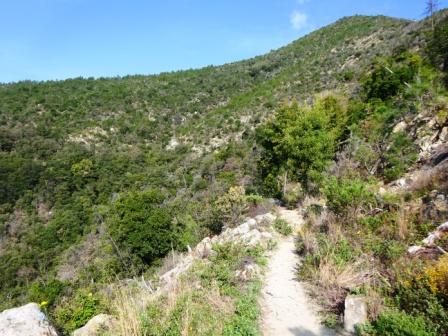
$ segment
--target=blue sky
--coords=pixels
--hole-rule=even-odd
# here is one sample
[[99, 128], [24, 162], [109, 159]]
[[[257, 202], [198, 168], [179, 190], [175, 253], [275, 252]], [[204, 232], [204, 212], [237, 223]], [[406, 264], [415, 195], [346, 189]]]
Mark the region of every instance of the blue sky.
[[[357, 14], [381, 14], [412, 19], [422, 19], [426, 0], [176, 0], [0, 0], [0, 83], [29, 79], [35, 80], [62, 79], [81, 76], [86, 77], [114, 76], [132, 74], [146, 74], [220, 64], [252, 57], [282, 46], [313, 30], [333, 22], [341, 17]], [[448, 0], [440, 0], [441, 7], [448, 6]]]

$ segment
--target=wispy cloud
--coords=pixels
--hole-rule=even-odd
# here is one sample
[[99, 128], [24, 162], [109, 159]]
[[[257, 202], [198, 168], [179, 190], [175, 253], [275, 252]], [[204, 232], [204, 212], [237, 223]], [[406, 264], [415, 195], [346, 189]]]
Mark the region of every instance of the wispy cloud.
[[[296, 30], [300, 30], [307, 27], [308, 25], [308, 17], [306, 13], [301, 12], [297, 10], [295, 10], [291, 15], [290, 21], [293, 29]], [[306, 0], [302, 0], [300, 1], [304, 1]]]

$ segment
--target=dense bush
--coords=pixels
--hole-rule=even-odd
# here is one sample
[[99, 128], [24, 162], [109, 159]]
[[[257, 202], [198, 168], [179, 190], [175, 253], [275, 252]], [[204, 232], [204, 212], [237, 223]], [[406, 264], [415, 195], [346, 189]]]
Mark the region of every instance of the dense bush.
[[223, 195], [218, 198], [215, 203], [218, 219], [221, 223], [227, 225], [231, 227], [238, 225], [244, 212], [247, 208], [247, 202], [245, 194], [245, 189], [241, 186], [234, 186], [229, 189], [226, 194]]
[[260, 164], [261, 172], [266, 188], [270, 193], [278, 196], [284, 193], [288, 179], [292, 181], [300, 181], [305, 187], [310, 188], [312, 183], [321, 180], [321, 175], [334, 155], [337, 147], [337, 141], [344, 131], [346, 119], [346, 107], [342, 98], [329, 95], [319, 98], [313, 106], [300, 106], [296, 104], [290, 107], [283, 107], [276, 116], [257, 129], [257, 141], [264, 148]]
[[54, 321], [57, 327], [61, 328], [67, 332], [71, 332], [83, 326], [94, 316], [107, 310], [103, 303], [98, 296], [86, 290], [78, 290], [75, 294], [72, 300], [60, 303], [56, 308], [54, 314]]
[[408, 168], [412, 166], [416, 161], [418, 157], [418, 152], [412, 140], [408, 135], [402, 132], [392, 134], [391, 144], [387, 151], [384, 155], [385, 161], [385, 165], [383, 174], [388, 181], [394, 180], [400, 177], [407, 172]]
[[382, 60], [378, 60], [369, 74], [363, 79], [363, 90], [365, 95], [368, 100], [377, 98], [380, 99], [385, 100], [398, 94], [400, 90], [408, 85], [414, 78], [422, 61], [420, 57], [416, 54], [404, 53], [392, 59]]
[[366, 328], [367, 334], [382, 336], [436, 336], [437, 334], [429, 328], [423, 317], [409, 315], [403, 312], [390, 312], [381, 314], [378, 319], [372, 323], [372, 326]]
[[368, 189], [368, 185], [363, 180], [353, 180], [337, 179], [336, 177], [332, 177], [325, 180], [323, 190], [322, 188], [324, 194], [327, 199], [329, 208], [337, 214], [345, 214], [351, 211], [355, 213], [362, 207], [374, 201], [375, 199], [373, 193]]
[[0, 152], [0, 204], [8, 202], [12, 204], [28, 190], [33, 190], [38, 181], [40, 174], [42, 171], [42, 167], [40, 163], [28, 158], [23, 158], [16, 154]]
[[29, 291], [29, 296], [30, 300], [34, 302], [41, 303], [46, 302], [45, 306], [53, 306], [60, 297], [67, 285], [64, 283], [56, 279], [52, 279], [46, 283], [39, 282], [35, 282], [30, 286]]
[[410, 279], [406, 280], [400, 279], [394, 292], [394, 299], [398, 307], [408, 313], [414, 315], [419, 315], [424, 317], [427, 323], [431, 325], [433, 329], [443, 333], [444, 331], [448, 330], [448, 314], [447, 309], [448, 303], [445, 296], [433, 292], [431, 276], [430, 278], [425, 275], [415, 275]]
[[178, 248], [180, 232], [183, 229], [174, 225], [172, 209], [164, 204], [165, 198], [161, 191], [152, 189], [141, 192], [132, 192], [124, 195], [115, 202], [109, 222], [109, 229], [111, 236], [121, 251], [116, 252], [130, 253], [142, 262], [149, 264], [164, 256], [173, 248]]

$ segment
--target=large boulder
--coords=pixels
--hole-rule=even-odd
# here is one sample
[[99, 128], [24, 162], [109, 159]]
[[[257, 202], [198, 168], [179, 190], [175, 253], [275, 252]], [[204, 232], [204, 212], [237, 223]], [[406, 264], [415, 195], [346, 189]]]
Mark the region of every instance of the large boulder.
[[23, 306], [6, 310], [0, 313], [0, 335], [5, 336], [57, 336], [57, 332], [49, 322], [47, 318], [40, 308], [38, 304], [34, 303], [30, 303]]
[[116, 320], [113, 316], [105, 314], [100, 314], [95, 316], [90, 320], [87, 323], [84, 327], [78, 329], [73, 332], [73, 336], [98, 336], [102, 335], [106, 332], [112, 330], [116, 322]]
[[347, 332], [354, 333], [355, 331], [355, 326], [364, 324], [368, 321], [367, 306], [365, 297], [360, 296], [348, 295], [345, 300], [344, 321], [344, 328]]

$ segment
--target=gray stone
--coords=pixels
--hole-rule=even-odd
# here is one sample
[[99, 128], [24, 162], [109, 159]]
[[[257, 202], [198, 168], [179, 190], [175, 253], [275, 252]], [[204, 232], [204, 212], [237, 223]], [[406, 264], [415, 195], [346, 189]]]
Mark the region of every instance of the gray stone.
[[248, 245], [246, 246], [252, 247], [256, 246], [261, 243], [261, 239], [262, 237], [261, 233], [257, 229], [253, 229], [242, 237], [243, 241]]
[[249, 232], [250, 230], [250, 225], [246, 222], [237, 227], [237, 228], [233, 230], [233, 235], [235, 236], [239, 235], [243, 235]]
[[348, 295], [345, 300], [344, 321], [344, 328], [347, 332], [351, 332], [351, 333], [355, 332], [355, 326], [365, 324], [368, 320], [367, 308], [366, 299], [364, 296], [358, 296]]
[[110, 315], [104, 314], [100, 314], [95, 316], [90, 320], [87, 323], [84, 327], [78, 329], [73, 332], [73, 336], [99, 336], [104, 334], [102, 333], [112, 330], [116, 321], [114, 317]]
[[448, 127], [444, 127], [441, 132], [439, 136], [439, 139], [442, 141], [448, 141]]
[[405, 131], [408, 125], [407, 124], [405, 121], [403, 121], [399, 122], [399, 123], [394, 126], [396, 127], [394, 127], [392, 132], [395, 133], [401, 132]]
[[252, 229], [256, 228], [258, 224], [254, 218], [251, 218], [249, 219], [245, 222], [249, 225], [250, 229]]
[[271, 233], [267, 232], [261, 232], [261, 238], [266, 241], [268, 241], [272, 239], [273, 239], [273, 235]]
[[57, 332], [49, 322], [47, 318], [40, 308], [38, 304], [34, 303], [29, 303], [29, 304], [19, 307], [6, 310], [0, 313], [0, 335], [5, 336], [57, 336]]
[[270, 225], [274, 222], [276, 218], [273, 214], [269, 213], [267, 213], [265, 214], [256, 216], [255, 219], [259, 225]]

